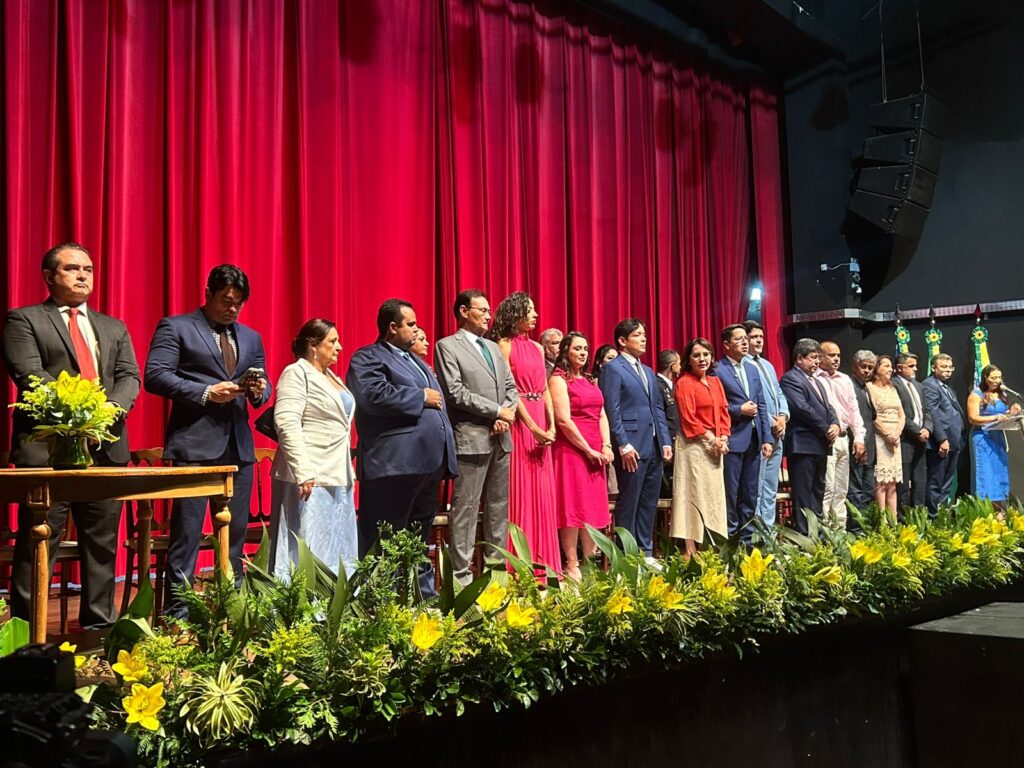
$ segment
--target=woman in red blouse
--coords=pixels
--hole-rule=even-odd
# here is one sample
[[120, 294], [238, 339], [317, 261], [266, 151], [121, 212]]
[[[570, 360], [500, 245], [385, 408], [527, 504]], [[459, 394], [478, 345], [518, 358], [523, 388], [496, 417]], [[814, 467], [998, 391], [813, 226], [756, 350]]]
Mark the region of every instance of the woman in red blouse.
[[681, 433], [675, 438], [671, 537], [684, 540], [685, 553], [689, 556], [696, 552], [697, 545], [704, 542], [706, 528], [724, 538], [728, 536], [724, 476], [724, 456], [728, 451], [728, 438], [730, 434], [730, 420], [726, 398], [721, 382], [716, 377], [707, 375], [713, 361], [713, 345], [703, 337], [689, 341], [683, 355], [683, 372], [676, 383], [674, 391], [680, 419]]

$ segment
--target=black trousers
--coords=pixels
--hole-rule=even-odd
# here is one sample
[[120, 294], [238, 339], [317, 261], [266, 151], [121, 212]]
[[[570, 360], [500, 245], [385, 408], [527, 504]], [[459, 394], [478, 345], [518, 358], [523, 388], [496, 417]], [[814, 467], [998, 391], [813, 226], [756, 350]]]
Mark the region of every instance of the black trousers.
[[[56, 503], [49, 509], [48, 520], [51, 530], [49, 541], [49, 573], [52, 580], [59, 542], [63, 534], [69, 510], [76, 528], [81, 557], [81, 599], [79, 609], [79, 621], [83, 629], [105, 628], [118, 618], [114, 606], [114, 574], [118, 543], [118, 532], [124, 503], [120, 501]], [[12, 574], [11, 615], [30, 620], [33, 555], [31, 536], [33, 514], [23, 503], [19, 508]], [[93, 456], [97, 464], [112, 466], [100, 453]]]
[[[860, 464], [851, 458], [849, 490], [847, 498], [858, 510], [863, 510], [874, 501], [874, 490], [876, 485], [874, 464]], [[848, 516], [847, 523], [847, 530], [859, 530], [859, 526], [853, 516]]]
[[959, 445], [949, 450], [945, 457], [940, 457], [938, 451], [928, 450], [926, 454], [927, 488], [927, 503], [930, 515], [934, 517], [937, 513], [938, 505], [947, 503], [951, 494], [954, 481], [957, 475], [960, 452]]
[[660, 447], [655, 444], [653, 452], [646, 458], [639, 458], [636, 472], [628, 472], [623, 468], [621, 456], [616, 458], [615, 467], [619, 493], [616, 500], [615, 519], [616, 526], [626, 528], [635, 539], [639, 547], [647, 555], [652, 554], [654, 529], [657, 513], [657, 504], [661, 487], [664, 463]]
[[[174, 500], [170, 525], [170, 539], [166, 562], [164, 614], [177, 618], [187, 618], [187, 608], [175, 592], [193, 582], [203, 527], [211, 498], [187, 498]], [[231, 521], [229, 529], [229, 556], [237, 584], [241, 582], [242, 570], [242, 557], [249, 517], [254, 471], [254, 464], [240, 462], [234, 438], [232, 437], [224, 454], [216, 460], [196, 462], [180, 460], [174, 462], [174, 466], [198, 466], [237, 465], [240, 470], [233, 475], [233, 495], [229, 502]]]
[[827, 456], [816, 454], [790, 454], [788, 458], [789, 477], [791, 486], [794, 510], [793, 516], [794, 526], [799, 533], [808, 534], [808, 527], [804, 510], [811, 510], [820, 520], [822, 513]]
[[903, 481], [897, 487], [900, 514], [910, 507], [926, 506], [928, 499], [928, 477], [925, 446], [921, 444], [915, 444], [909, 461], [904, 461], [902, 467]]
[[[357, 519], [359, 558], [363, 558], [379, 538], [379, 525], [386, 521], [395, 530], [408, 529], [421, 536], [425, 543], [429, 542], [433, 521], [439, 505], [440, 486], [446, 472], [447, 460], [446, 455], [437, 469], [430, 474], [394, 476], [361, 481], [359, 493], [359, 507]], [[433, 567], [428, 563], [419, 570], [419, 583], [421, 592], [424, 597], [436, 596]]]

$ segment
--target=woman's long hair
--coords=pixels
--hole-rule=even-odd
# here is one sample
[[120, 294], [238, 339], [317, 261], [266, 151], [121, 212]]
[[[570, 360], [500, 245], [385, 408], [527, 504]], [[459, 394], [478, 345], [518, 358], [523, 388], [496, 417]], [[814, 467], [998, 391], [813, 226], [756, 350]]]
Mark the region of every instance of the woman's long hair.
[[586, 370], [586, 363], [580, 370], [578, 374], [574, 373], [572, 365], [569, 361], [569, 350], [572, 344], [575, 339], [582, 339], [589, 344], [587, 337], [582, 333], [578, 331], [569, 331], [565, 335], [560, 343], [558, 353], [554, 363], [554, 369], [560, 369], [564, 371], [566, 380], [571, 381], [578, 375], [586, 378], [591, 381], [593, 378]]
[[500, 302], [494, 316], [491, 338], [496, 341], [503, 338], [510, 339], [516, 335], [515, 326], [526, 318], [529, 312], [529, 306], [532, 300], [528, 293], [520, 291], [509, 295]]
[[1005, 391], [1001, 385], [997, 388], [989, 390], [987, 380], [992, 373], [1000, 370], [997, 365], [989, 364], [982, 369], [979, 379], [979, 388], [984, 396], [991, 392], [995, 393], [998, 398], [1004, 402], [1007, 402], [1007, 396]]
[[890, 363], [889, 383], [892, 384], [892, 380], [895, 375], [895, 363], [892, 356], [888, 354], [881, 354], [877, 356], [875, 367], [870, 377], [869, 381], [873, 382], [877, 382], [877, 374], [883, 360], [888, 360]]

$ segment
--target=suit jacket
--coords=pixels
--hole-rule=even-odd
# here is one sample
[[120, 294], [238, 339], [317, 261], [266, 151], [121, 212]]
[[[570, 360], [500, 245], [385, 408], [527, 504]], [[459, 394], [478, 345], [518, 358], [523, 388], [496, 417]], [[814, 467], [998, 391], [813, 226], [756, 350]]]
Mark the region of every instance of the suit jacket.
[[[759, 445], [765, 443], [775, 444], [775, 440], [771, 433], [771, 426], [759, 371], [752, 362], [742, 361], [748, 384], [749, 396], [744, 392], [742, 383], [731, 360], [725, 357], [717, 362], [711, 373], [721, 381], [726, 395], [731, 423], [731, 434], [729, 440], [729, 453], [744, 453], [749, 447], [751, 440], [757, 440]], [[741, 414], [741, 406], [749, 400], [757, 405], [757, 413], [753, 418]]]
[[[228, 403], [202, 402], [202, 397], [208, 386], [230, 380], [238, 383], [248, 367], [266, 369], [264, 349], [260, 335], [254, 330], [237, 322], [233, 324], [238, 349], [237, 362], [233, 377], [228, 377], [221, 350], [201, 309], [190, 313], [163, 318], [158, 324], [151, 342], [146, 366], [144, 383], [146, 390], [171, 400], [171, 412], [167, 423], [163, 457], [167, 459], [186, 461], [213, 461], [225, 454], [231, 435], [235, 437], [240, 461], [255, 462], [254, 444], [245, 397], [238, 397]], [[272, 387], [268, 381], [263, 397], [251, 404], [257, 408], [271, 399]]]
[[949, 388], [933, 376], [928, 376], [921, 386], [924, 396], [923, 401], [932, 420], [932, 425], [928, 445], [929, 450], [937, 450], [941, 443], [948, 440], [951, 449], [966, 447], [967, 440], [966, 419], [959, 401]]
[[[900, 398], [906, 419], [905, 424], [901, 437], [901, 445], [902, 459], [905, 463], [910, 461], [915, 450], [925, 448], [917, 436], [922, 429], [926, 429], [931, 433], [933, 429], [933, 420], [920, 383], [915, 380], [911, 381], [906, 379], [901, 376], [895, 375], [892, 379]], [[920, 400], [923, 417], [920, 423], [914, 421], [914, 405], [908, 387], [913, 386]]]
[[[877, 450], [874, 423], [877, 417], [877, 413], [867, 387], [856, 378], [851, 376], [859, 410], [865, 426], [865, 465], [872, 465], [876, 462]], [[849, 438], [852, 440], [852, 433]]]
[[[400, 356], [389, 344], [379, 341], [358, 349], [350, 362], [346, 382], [356, 401], [357, 407], [355, 421], [358, 435], [357, 456], [358, 478], [368, 480], [407, 475], [429, 475], [446, 459], [446, 474], [453, 477], [458, 474], [452, 427], [445, 411], [425, 407], [423, 390], [426, 386], [440, 391], [440, 385], [431, 370], [413, 354], [408, 360]], [[417, 373], [417, 369], [426, 377], [426, 381]]]
[[435, 345], [435, 361], [438, 381], [445, 395], [448, 414], [453, 430], [457, 455], [475, 455], [488, 454], [499, 444], [505, 453], [511, 452], [513, 445], [510, 430], [493, 436], [491, 430], [501, 407], [515, 409], [519, 399], [518, 393], [512, 373], [497, 344], [489, 339], [482, 340], [490, 352], [495, 368], [493, 373], [483, 357], [477, 344], [461, 329], [453, 335], [440, 339]]
[[354, 480], [350, 450], [350, 432], [355, 403], [346, 410], [337, 390], [331, 385], [328, 376], [340, 381], [333, 372], [323, 374], [305, 359], [301, 358], [284, 369], [278, 383], [274, 412], [274, 420], [279, 439], [271, 473], [273, 478], [293, 483], [301, 483], [313, 479], [318, 486], [351, 487]]
[[649, 367], [641, 364], [640, 368], [648, 385], [645, 389], [634, 367], [621, 354], [602, 368], [599, 383], [603, 395], [612, 438], [617, 454], [620, 448], [630, 445], [645, 459], [654, 455], [656, 437], [658, 446], [672, 446], [671, 438], [666, 421], [664, 409], [654, 373]]
[[[3, 334], [4, 353], [8, 370], [18, 390], [18, 399], [29, 387], [28, 377], [34, 375], [46, 381], [54, 381], [63, 370], [76, 375], [81, 373], [70, 334], [57, 306], [51, 298], [43, 303], [11, 310], [8, 314]], [[98, 345], [98, 375], [109, 399], [127, 410], [132, 409], [140, 388], [140, 376], [130, 337], [124, 322], [87, 307], [87, 316]], [[49, 451], [46, 443], [26, 440], [36, 425], [25, 412], [15, 409], [13, 413], [11, 460], [16, 466], [43, 467], [48, 465]], [[113, 464], [128, 464], [129, 448], [125, 421], [122, 417], [109, 430], [118, 438], [115, 442], [103, 443], [95, 449]]]
[[668, 428], [670, 436], [673, 438], [681, 432], [680, 418], [678, 408], [674, 394], [674, 386], [659, 375], [655, 376], [662, 398], [662, 403], [665, 413], [666, 424]]
[[784, 373], [780, 380], [780, 386], [786, 395], [790, 410], [790, 420], [788, 424], [785, 443], [786, 455], [800, 454], [831, 455], [831, 447], [825, 435], [832, 424], [839, 425], [837, 415], [827, 399], [827, 393], [818, 388], [816, 393], [812, 388], [815, 384], [811, 382], [803, 371], [794, 367]]

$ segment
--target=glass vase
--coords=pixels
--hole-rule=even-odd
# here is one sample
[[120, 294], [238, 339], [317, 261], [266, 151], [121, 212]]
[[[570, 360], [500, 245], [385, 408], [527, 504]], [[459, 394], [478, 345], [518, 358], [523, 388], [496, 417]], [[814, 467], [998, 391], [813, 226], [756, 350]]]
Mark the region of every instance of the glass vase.
[[50, 466], [55, 469], [86, 469], [94, 463], [89, 451], [87, 438], [74, 436], [63, 436], [51, 438]]

